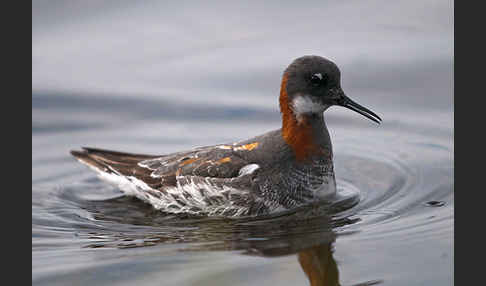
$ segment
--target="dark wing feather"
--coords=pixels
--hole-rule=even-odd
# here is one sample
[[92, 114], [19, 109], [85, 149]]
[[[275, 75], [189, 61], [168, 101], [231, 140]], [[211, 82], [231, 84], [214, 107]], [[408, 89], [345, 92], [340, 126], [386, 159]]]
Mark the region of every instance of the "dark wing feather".
[[166, 186], [175, 186], [178, 177], [183, 176], [193, 176], [219, 178], [228, 178], [237, 177], [240, 169], [248, 163], [239, 156], [231, 149], [223, 149], [216, 146], [208, 146], [194, 149], [190, 151], [159, 156], [151, 155], [133, 154], [93, 148], [83, 148], [83, 151], [71, 151], [71, 154], [84, 163], [101, 171], [110, 173], [114, 172], [126, 176], [133, 176], [155, 189], [160, 189]]
[[[151, 171], [138, 165], [138, 163], [144, 160], [161, 157], [156, 155], [150, 155], [126, 153], [115, 151], [93, 148], [83, 147], [83, 151], [71, 151], [71, 154], [83, 163], [89, 166], [94, 167], [102, 172], [111, 173], [115, 173], [126, 176], [133, 176], [144, 181], [146, 183], [151, 186], [158, 186], [162, 180], [160, 178], [156, 179], [150, 176]], [[172, 180], [167, 180], [167, 185], [168, 183]]]
[[142, 161], [138, 164], [153, 171], [152, 176], [161, 176], [169, 174], [186, 175], [219, 178], [229, 178], [238, 176], [239, 170], [248, 163], [239, 156], [231, 149], [223, 149], [213, 146], [199, 148], [186, 152], [182, 152]]

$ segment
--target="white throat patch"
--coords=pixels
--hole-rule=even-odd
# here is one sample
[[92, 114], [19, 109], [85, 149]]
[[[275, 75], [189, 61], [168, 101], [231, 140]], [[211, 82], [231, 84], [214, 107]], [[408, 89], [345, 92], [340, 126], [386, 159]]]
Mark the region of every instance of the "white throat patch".
[[325, 111], [329, 106], [327, 105], [322, 105], [321, 103], [314, 101], [313, 100], [310, 95], [300, 95], [295, 97], [292, 101], [292, 109], [294, 112], [296, 116], [312, 113], [321, 113]]

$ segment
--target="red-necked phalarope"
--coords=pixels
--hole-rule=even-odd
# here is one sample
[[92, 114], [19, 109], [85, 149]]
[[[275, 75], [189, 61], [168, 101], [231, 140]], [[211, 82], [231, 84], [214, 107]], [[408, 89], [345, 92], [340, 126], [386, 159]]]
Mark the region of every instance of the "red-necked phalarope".
[[336, 186], [333, 166], [331, 141], [324, 119], [323, 112], [332, 105], [339, 105], [355, 111], [378, 123], [381, 121], [380, 117], [368, 109], [354, 102], [345, 95], [340, 85], [340, 72], [337, 66], [329, 60], [318, 56], [303, 56], [292, 62], [283, 73], [279, 100], [282, 117], [282, 128], [241, 142], [196, 148], [191, 150], [165, 155], [146, 155], [125, 153], [85, 147], [83, 151], [70, 151], [78, 160], [97, 171], [100, 177], [117, 184], [124, 193], [138, 198], [165, 212], [225, 216], [241, 216], [267, 214], [290, 209], [325, 199], [336, 194]]

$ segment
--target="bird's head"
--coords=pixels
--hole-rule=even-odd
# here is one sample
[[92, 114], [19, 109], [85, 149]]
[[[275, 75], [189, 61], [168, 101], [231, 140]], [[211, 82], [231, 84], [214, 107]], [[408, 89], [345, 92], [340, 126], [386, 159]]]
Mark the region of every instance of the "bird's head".
[[287, 68], [284, 73], [281, 86], [280, 103], [281, 112], [284, 114], [290, 112], [298, 119], [306, 115], [321, 114], [331, 106], [336, 105], [345, 107], [359, 113], [375, 122], [380, 123], [381, 118], [370, 110], [353, 101], [345, 95], [341, 87], [340, 80], [340, 69], [331, 61], [319, 56], [303, 56], [293, 61]]

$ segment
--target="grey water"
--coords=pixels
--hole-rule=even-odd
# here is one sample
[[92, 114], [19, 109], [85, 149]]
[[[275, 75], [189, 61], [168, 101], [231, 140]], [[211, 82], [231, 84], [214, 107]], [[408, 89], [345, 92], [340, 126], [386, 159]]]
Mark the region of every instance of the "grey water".
[[[32, 19], [32, 284], [37, 285], [295, 285], [452, 285], [454, 277], [454, 65], [453, 1], [328, 1], [280, 3], [276, 1], [202, 4], [198, 2], [118, 1], [33, 1]], [[333, 60], [341, 69], [342, 87], [349, 97], [379, 114], [383, 121], [380, 126], [351, 111], [333, 106], [325, 114], [333, 145], [338, 192], [352, 198], [353, 203], [326, 209], [304, 208], [282, 215], [250, 219], [231, 219], [177, 216], [161, 213], [133, 198], [123, 196], [119, 189], [102, 181], [90, 170], [72, 158], [68, 150], [86, 146], [138, 153], [161, 154], [214, 144], [235, 142], [281, 127], [278, 99], [282, 71], [292, 60], [306, 54], [317, 54]]]

